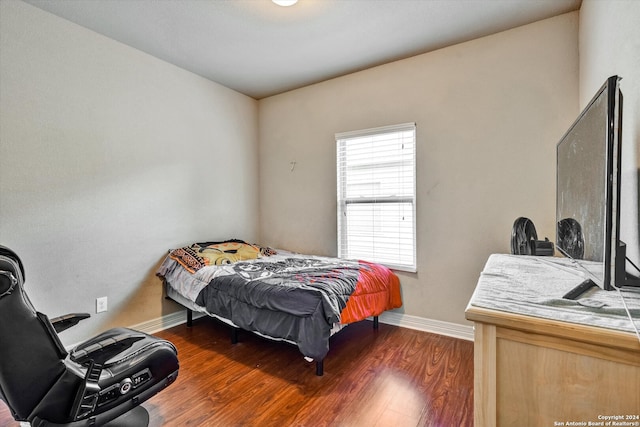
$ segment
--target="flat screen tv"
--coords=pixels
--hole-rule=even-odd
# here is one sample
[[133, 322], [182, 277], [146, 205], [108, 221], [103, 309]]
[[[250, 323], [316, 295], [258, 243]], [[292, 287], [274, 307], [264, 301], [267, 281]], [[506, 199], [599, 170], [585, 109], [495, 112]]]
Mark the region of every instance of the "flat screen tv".
[[620, 77], [612, 75], [603, 85], [557, 144], [556, 246], [561, 253], [575, 260], [577, 265], [586, 272], [588, 281], [606, 290], [627, 285], [637, 285], [637, 281], [627, 277], [625, 270], [626, 247], [620, 240], [620, 207], [622, 96], [619, 86]]

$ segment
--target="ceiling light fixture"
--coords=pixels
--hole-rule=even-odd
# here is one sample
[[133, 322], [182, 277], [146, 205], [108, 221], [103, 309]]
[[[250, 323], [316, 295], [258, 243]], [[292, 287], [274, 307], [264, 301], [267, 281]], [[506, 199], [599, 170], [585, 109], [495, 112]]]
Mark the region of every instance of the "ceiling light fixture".
[[273, 2], [274, 3], [280, 6], [286, 7], [294, 5], [296, 2], [297, 4], [297, 0], [272, 0]]

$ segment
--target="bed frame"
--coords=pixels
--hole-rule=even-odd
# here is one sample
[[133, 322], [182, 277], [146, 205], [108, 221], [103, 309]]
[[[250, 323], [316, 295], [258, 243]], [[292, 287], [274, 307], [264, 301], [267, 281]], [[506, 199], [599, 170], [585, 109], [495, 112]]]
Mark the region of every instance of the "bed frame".
[[[231, 344], [238, 344], [238, 332], [243, 329], [238, 327], [227, 324], [231, 331]], [[316, 360], [316, 376], [323, 376], [324, 372], [324, 360]], [[187, 327], [193, 327], [193, 311], [191, 308], [185, 307], [187, 311], [187, 319], [186, 323]], [[373, 329], [378, 331], [379, 327], [379, 316], [373, 316]], [[174, 300], [170, 296], [166, 296], [167, 300], [168, 299]]]
[[[175, 256], [169, 255], [158, 270], [157, 275], [162, 279], [164, 286], [164, 295], [185, 308], [187, 312], [187, 327], [193, 326], [193, 313], [197, 312], [216, 319], [230, 327], [232, 344], [238, 343], [238, 330], [245, 330], [270, 339], [287, 342], [300, 348], [303, 355], [310, 355], [304, 360], [316, 362], [316, 376], [322, 376], [324, 372], [323, 362], [326, 357], [329, 346], [328, 339], [348, 324], [372, 318], [374, 331], [379, 329], [379, 313], [402, 306], [399, 290], [399, 279], [389, 270], [373, 265], [365, 270], [362, 292], [355, 295], [355, 287], [352, 292], [357, 305], [357, 297], [369, 294], [383, 295], [370, 302], [364, 299], [367, 307], [359, 311], [344, 313], [340, 306], [340, 312], [336, 313], [338, 306], [347, 302], [343, 294], [328, 295], [336, 299], [328, 303], [332, 321], [345, 323], [334, 323], [330, 332], [326, 329], [325, 305], [310, 305], [308, 322], [303, 323], [296, 311], [287, 311], [288, 306], [295, 306], [296, 298], [285, 297], [282, 311], [277, 304], [272, 311], [275, 316], [270, 318], [272, 323], [287, 322], [297, 322], [293, 333], [284, 332], [290, 339], [280, 338], [281, 330], [270, 325], [264, 328], [264, 332], [254, 331], [252, 326], [256, 311], [241, 309], [237, 317], [231, 314], [231, 307], [233, 300], [229, 297], [214, 300], [209, 310], [195, 303], [195, 300], [201, 296], [211, 278], [205, 274], [203, 278], [195, 279], [185, 272], [192, 274], [207, 263], [200, 260], [194, 251], [205, 244], [195, 244], [177, 251]], [[300, 278], [292, 276], [291, 281], [308, 280], [315, 281], [317, 272], [324, 274], [319, 277], [330, 279], [332, 273], [342, 275], [341, 268], [346, 268], [345, 277], [349, 282], [360, 279], [360, 261], [348, 265], [343, 265], [330, 258], [320, 257], [316, 260], [312, 257], [283, 251], [281, 260], [276, 259], [279, 267], [311, 267], [309, 278], [303, 274]], [[263, 274], [248, 268], [233, 276], [228, 272], [221, 277], [239, 277], [241, 281], [253, 280], [252, 274]], [[334, 282], [318, 282], [322, 285], [316, 293], [329, 291]], [[215, 245], [206, 245], [215, 256], [220, 249]], [[169, 280], [175, 280], [179, 284], [179, 290], [171, 285]], [[215, 286], [211, 292], [213, 297], [217, 297]], [[229, 242], [235, 244], [246, 243], [234, 240]], [[333, 273], [323, 272], [328, 266]], [[222, 280], [225, 286], [230, 286], [230, 282]], [[300, 301], [308, 304], [309, 297]], [[253, 307], [250, 302], [244, 303], [247, 307]], [[192, 294], [199, 291], [197, 298]], [[209, 296], [205, 293], [203, 300]], [[258, 270], [264, 267], [258, 265]]]

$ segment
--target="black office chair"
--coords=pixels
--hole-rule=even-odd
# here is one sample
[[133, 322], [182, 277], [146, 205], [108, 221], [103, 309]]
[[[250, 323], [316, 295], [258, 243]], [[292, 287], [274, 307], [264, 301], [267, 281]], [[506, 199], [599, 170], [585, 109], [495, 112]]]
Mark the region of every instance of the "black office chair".
[[49, 320], [47, 316], [35, 310], [23, 288], [24, 268], [18, 256], [8, 248], [0, 246], [0, 398], [7, 403], [15, 420], [30, 422], [32, 427], [65, 426], [140, 425], [148, 425], [149, 419], [147, 411], [139, 405], [172, 383], [177, 377], [179, 368], [176, 348], [169, 342], [128, 328], [113, 328], [67, 352], [56, 334], [90, 316], [86, 314], [72, 314]]

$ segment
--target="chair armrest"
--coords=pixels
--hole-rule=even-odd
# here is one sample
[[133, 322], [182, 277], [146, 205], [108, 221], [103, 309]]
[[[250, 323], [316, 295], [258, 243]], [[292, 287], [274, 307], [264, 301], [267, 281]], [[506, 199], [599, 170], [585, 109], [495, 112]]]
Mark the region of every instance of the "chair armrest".
[[59, 333], [79, 323], [80, 321], [90, 317], [90, 314], [86, 313], [72, 313], [50, 319], [50, 321], [54, 328], [57, 333]]
[[103, 365], [114, 356], [131, 347], [137, 341], [144, 339], [145, 335], [130, 333], [124, 333], [109, 337], [97, 342], [90, 343], [89, 345], [76, 347], [71, 353], [71, 360], [80, 364], [85, 364], [91, 361], [98, 365]]

